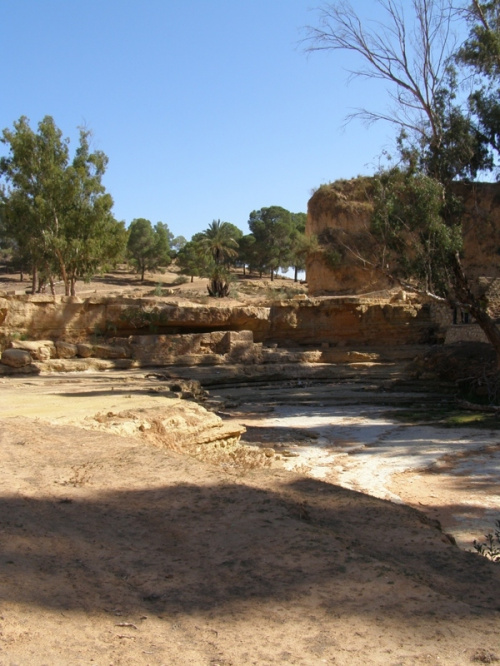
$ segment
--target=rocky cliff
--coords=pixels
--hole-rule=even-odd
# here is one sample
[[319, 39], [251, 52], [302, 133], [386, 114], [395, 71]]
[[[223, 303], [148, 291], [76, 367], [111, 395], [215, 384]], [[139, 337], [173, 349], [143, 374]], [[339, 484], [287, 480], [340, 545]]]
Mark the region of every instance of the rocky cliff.
[[[370, 259], [370, 246], [367, 232], [373, 207], [372, 200], [372, 179], [364, 177], [337, 182], [321, 186], [311, 198], [308, 204], [307, 235], [317, 235], [319, 242], [319, 249], [307, 259], [307, 277], [310, 293], [314, 295], [327, 293], [348, 294], [365, 293], [393, 286], [383, 273], [348, 252], [341, 253], [336, 248], [349, 245], [366, 246], [365, 258]], [[457, 194], [463, 199], [466, 210], [463, 223], [464, 237], [464, 263], [467, 273], [475, 280], [481, 277], [495, 278], [499, 276], [500, 232], [500, 183], [483, 183], [465, 184], [461, 183], [456, 185]], [[357, 243], [349, 243], [354, 238]]]

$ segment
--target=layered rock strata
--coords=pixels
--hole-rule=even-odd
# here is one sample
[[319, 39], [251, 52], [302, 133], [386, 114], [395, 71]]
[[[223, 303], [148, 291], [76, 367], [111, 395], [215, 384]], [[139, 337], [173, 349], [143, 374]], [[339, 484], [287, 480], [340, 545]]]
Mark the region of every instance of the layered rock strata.
[[[350, 180], [341, 180], [318, 188], [309, 201], [306, 233], [318, 237], [319, 245], [317, 251], [309, 255], [307, 263], [307, 280], [310, 294], [353, 294], [389, 288], [393, 284], [384, 273], [375, 267], [378, 261], [370, 242], [370, 224], [373, 211], [373, 179], [366, 177], [360, 177]], [[464, 255], [463, 261], [467, 274], [472, 281], [478, 281], [483, 275], [490, 278], [499, 277], [498, 255], [500, 251], [500, 185], [496, 183], [455, 183], [454, 187], [457, 195], [464, 203], [465, 212], [463, 218]], [[358, 248], [360, 255], [356, 252], [343, 252], [348, 247]]]
[[[441, 310], [437, 305], [412, 301], [403, 294], [396, 294], [390, 302], [385, 294], [378, 297], [303, 298], [298, 300], [281, 301], [265, 307], [239, 307], [189, 305], [179, 306], [157, 299], [123, 299], [119, 297], [79, 300], [62, 297], [16, 296], [0, 298], [0, 337], [4, 349], [11, 340], [55, 340], [55, 348], [45, 345], [37, 352], [60, 358], [78, 356], [134, 358], [129, 349], [147, 346], [147, 340], [153, 333], [169, 336], [172, 353], [177, 356], [209, 348], [212, 353], [226, 353], [242, 342], [238, 337], [231, 341], [227, 334], [247, 332], [258, 343], [289, 343], [298, 345], [343, 344], [413, 344], [443, 338], [451, 317], [446, 308]], [[116, 343], [109, 347], [108, 342], [113, 338], [120, 341]]]

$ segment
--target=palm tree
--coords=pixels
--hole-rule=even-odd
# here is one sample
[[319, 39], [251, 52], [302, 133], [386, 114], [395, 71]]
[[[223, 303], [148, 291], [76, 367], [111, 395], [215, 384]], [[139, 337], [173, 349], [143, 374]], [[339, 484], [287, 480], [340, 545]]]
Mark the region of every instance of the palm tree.
[[214, 220], [209, 226], [201, 235], [201, 243], [207, 253], [212, 256], [216, 264], [224, 264], [229, 259], [237, 256], [238, 250], [238, 244], [233, 235], [232, 225], [228, 223]]
[[229, 223], [214, 220], [205, 231], [200, 234], [200, 246], [204, 254], [211, 257], [213, 261], [213, 267], [210, 277], [211, 283], [207, 286], [210, 295], [220, 297], [227, 296], [229, 292], [229, 277], [227, 266], [229, 260], [237, 256], [238, 252], [238, 243], [234, 236], [234, 227]]

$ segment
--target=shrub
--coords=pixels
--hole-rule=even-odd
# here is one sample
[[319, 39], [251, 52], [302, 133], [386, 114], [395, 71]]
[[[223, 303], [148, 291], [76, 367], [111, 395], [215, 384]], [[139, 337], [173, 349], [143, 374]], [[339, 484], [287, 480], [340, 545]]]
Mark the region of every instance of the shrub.
[[485, 536], [486, 542], [481, 543], [476, 540], [473, 543], [475, 549], [479, 554], [493, 562], [500, 562], [500, 520], [496, 520], [496, 527], [494, 535], [490, 533]]
[[184, 275], [178, 275], [173, 282], [174, 285], [180, 285], [188, 283], [190, 280], [190, 278], [188, 276]]

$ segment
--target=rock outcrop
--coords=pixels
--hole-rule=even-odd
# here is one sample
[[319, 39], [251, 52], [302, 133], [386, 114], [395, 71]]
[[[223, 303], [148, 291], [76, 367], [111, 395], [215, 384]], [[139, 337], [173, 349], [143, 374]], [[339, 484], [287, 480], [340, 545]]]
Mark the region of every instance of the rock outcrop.
[[[174, 364], [188, 365], [233, 363], [248, 364], [273, 363], [276, 355], [272, 349], [273, 345], [288, 348], [304, 346], [333, 348], [351, 345], [407, 345], [432, 343], [444, 340], [449, 314], [435, 305], [397, 297], [390, 302], [385, 298], [346, 297], [291, 300], [276, 303], [268, 307], [231, 308], [187, 306], [175, 308], [168, 304], [140, 299], [127, 303], [126, 317], [119, 297], [105, 299], [96, 304], [93, 299], [72, 305], [72, 316], [68, 317], [67, 300], [54, 298], [43, 306], [39, 299], [24, 295], [4, 300], [7, 315], [1, 328], [4, 349], [13, 351], [0, 366], [14, 367], [15, 357], [19, 357], [19, 367], [31, 366], [30, 361], [49, 371], [65, 371], [69, 366], [75, 370], [158, 366]], [[146, 312], [152, 314], [160, 331], [155, 333], [140, 319]], [[88, 322], [98, 318], [107, 336], [89, 331]], [[310, 362], [316, 351], [296, 352], [297, 359]]]
[[172, 333], [212, 330], [251, 330], [257, 339], [265, 339], [269, 326], [269, 307], [210, 307], [193, 303], [185, 306], [158, 298], [135, 298], [119, 296], [81, 298], [73, 297], [56, 297], [43, 294], [25, 295], [4, 293], [0, 298], [0, 333], [16, 333], [32, 339], [50, 338], [76, 342], [86, 339], [115, 333], [126, 336], [142, 332], [149, 333], [157, 331]]
[[[309, 256], [307, 264], [307, 281], [311, 295], [326, 294], [359, 294], [388, 288], [393, 286], [385, 275], [370, 264], [370, 239], [367, 233], [373, 208], [372, 179], [361, 177], [347, 181], [342, 180], [320, 187], [309, 200], [306, 234], [318, 236], [320, 249]], [[500, 183], [477, 183], [471, 184], [457, 183], [455, 187], [458, 195], [463, 199], [465, 208], [463, 224], [464, 238], [464, 265], [469, 276], [477, 282], [482, 275], [492, 278], [499, 276], [500, 267], [498, 260], [500, 249]], [[338, 249], [352, 244], [364, 249], [365, 264], [350, 253], [343, 254]]]
[[175, 451], [189, 453], [200, 456], [210, 448], [228, 448], [237, 445], [241, 436], [245, 431], [245, 427], [234, 422], [226, 423], [218, 416], [195, 402], [175, 399], [165, 401], [165, 406], [138, 410], [131, 409], [119, 412], [99, 413], [86, 421], [85, 426], [92, 429], [103, 430], [120, 435], [137, 436]]

